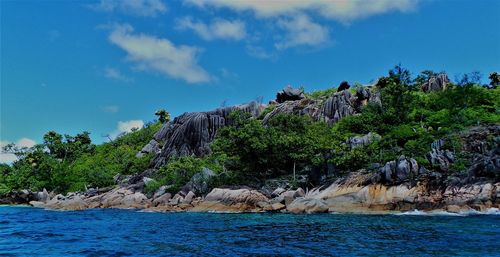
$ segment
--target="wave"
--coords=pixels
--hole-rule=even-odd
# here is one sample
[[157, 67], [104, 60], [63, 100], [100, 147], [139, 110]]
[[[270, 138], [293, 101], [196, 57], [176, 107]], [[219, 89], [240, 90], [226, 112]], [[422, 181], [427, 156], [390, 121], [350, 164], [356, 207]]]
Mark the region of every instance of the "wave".
[[459, 216], [464, 217], [462, 216], [479, 215], [500, 215], [500, 209], [498, 208], [488, 208], [487, 210], [482, 212], [474, 210], [462, 211], [458, 212], [458, 213], [443, 211], [429, 211], [415, 210], [399, 213], [393, 215], [404, 216], [408, 215], [412, 216]]

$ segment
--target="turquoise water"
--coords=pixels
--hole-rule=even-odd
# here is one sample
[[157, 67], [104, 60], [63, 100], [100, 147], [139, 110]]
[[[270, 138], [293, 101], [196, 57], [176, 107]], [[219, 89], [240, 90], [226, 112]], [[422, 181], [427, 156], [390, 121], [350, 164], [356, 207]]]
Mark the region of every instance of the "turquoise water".
[[187, 256], [253, 256], [257, 255], [308, 256], [492, 256], [499, 256], [500, 242], [500, 215], [474, 215], [462, 217], [450, 216], [394, 215], [349, 215], [333, 214], [311, 215], [267, 214], [221, 214], [199, 213], [151, 213], [128, 210], [103, 209], [80, 211], [54, 211], [25, 207], [5, 207], [0, 207], [0, 256], [170, 256], [174, 255]]

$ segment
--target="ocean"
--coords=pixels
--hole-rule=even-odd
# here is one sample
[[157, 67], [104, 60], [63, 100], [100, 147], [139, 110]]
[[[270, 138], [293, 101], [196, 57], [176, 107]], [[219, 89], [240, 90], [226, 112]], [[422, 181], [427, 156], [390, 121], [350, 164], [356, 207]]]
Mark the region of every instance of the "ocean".
[[409, 212], [404, 215], [359, 215], [337, 214], [305, 215], [277, 214], [264, 213], [260, 214], [182, 213], [152, 213], [133, 210], [103, 209], [94, 209], [82, 211], [52, 211], [28, 207], [14, 206], [0, 206], [0, 256], [500, 256], [500, 215], [473, 214], [460, 216], [444, 213], [429, 215], [417, 211]]

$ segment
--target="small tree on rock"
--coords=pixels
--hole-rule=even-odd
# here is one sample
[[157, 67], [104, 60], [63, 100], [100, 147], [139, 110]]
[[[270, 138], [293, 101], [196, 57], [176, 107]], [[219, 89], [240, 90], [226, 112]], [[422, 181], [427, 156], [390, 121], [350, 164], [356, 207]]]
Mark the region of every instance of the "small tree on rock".
[[156, 110], [155, 115], [158, 116], [158, 120], [162, 123], [166, 123], [170, 121], [170, 113], [164, 109], [161, 109], [157, 111]]

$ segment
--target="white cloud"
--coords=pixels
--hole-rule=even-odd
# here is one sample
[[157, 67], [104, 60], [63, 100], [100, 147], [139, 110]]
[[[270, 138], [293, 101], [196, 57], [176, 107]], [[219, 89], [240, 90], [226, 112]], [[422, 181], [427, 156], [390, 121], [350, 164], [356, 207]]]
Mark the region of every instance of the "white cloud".
[[245, 38], [246, 34], [246, 30], [245, 23], [239, 20], [232, 21], [223, 19], [215, 19], [211, 24], [206, 24], [200, 21], [195, 21], [190, 17], [185, 17], [178, 20], [177, 23], [177, 28], [183, 30], [193, 30], [197, 34], [203, 39], [209, 41], [216, 39], [234, 40], [237, 41]]
[[289, 0], [271, 1], [249, 0], [187, 0], [185, 1], [201, 7], [209, 6], [220, 7], [226, 7], [238, 11], [253, 11], [257, 16], [264, 17], [268, 17], [293, 14], [305, 11], [314, 11], [329, 19], [337, 20], [343, 22], [348, 22], [353, 20], [367, 17], [391, 11], [400, 11], [404, 12], [412, 10], [416, 5], [419, 0]]
[[125, 82], [129, 82], [133, 81], [133, 79], [123, 74], [122, 73], [121, 71], [115, 68], [107, 67], [104, 70], [104, 76], [107, 78], [121, 81]]
[[[5, 146], [11, 143], [12, 142], [4, 141], [0, 141], [0, 163], [5, 163], [9, 164], [17, 160], [17, 158], [14, 154], [5, 152], [3, 150], [4, 146]], [[33, 147], [36, 143], [35, 141], [28, 138], [22, 138], [16, 142], [15, 143], [16, 146], [21, 148], [24, 147]]]
[[288, 19], [280, 19], [277, 24], [279, 28], [284, 29], [286, 32], [285, 38], [280, 42], [275, 44], [275, 47], [280, 50], [292, 47], [301, 46], [305, 45], [308, 46], [317, 46], [326, 43], [329, 39], [329, 32], [327, 28], [320, 25], [311, 21], [309, 17], [305, 15], [298, 15]]
[[2, 152], [0, 154], [0, 163], [4, 163], [9, 164], [17, 160], [17, 158], [14, 154], [10, 153], [6, 153]]
[[117, 113], [119, 110], [120, 109], [119, 106], [115, 105], [110, 105], [102, 107], [102, 110], [107, 113]]
[[185, 45], [175, 45], [167, 39], [141, 34], [134, 33], [133, 28], [129, 25], [115, 26], [108, 38], [111, 42], [127, 52], [129, 60], [137, 64], [138, 68], [144, 70], [151, 70], [156, 71], [173, 78], [184, 80], [189, 83], [196, 83], [207, 82], [211, 80], [210, 76], [197, 62], [197, 58], [201, 50], [199, 48]]
[[16, 142], [16, 145], [20, 147], [29, 147], [27, 148], [33, 147], [36, 143], [35, 141], [28, 138], [22, 138]]
[[115, 138], [123, 133], [128, 133], [132, 131], [132, 129], [136, 128], [139, 129], [143, 127], [144, 126], [144, 122], [141, 120], [130, 120], [128, 121], [119, 121], [117, 125], [117, 127], [114, 131], [110, 133], [110, 137], [113, 138]]
[[154, 17], [158, 15], [166, 12], [167, 8], [161, 0], [102, 0], [98, 4], [90, 6], [93, 9], [99, 11], [111, 12], [116, 11], [136, 16], [149, 17]]

